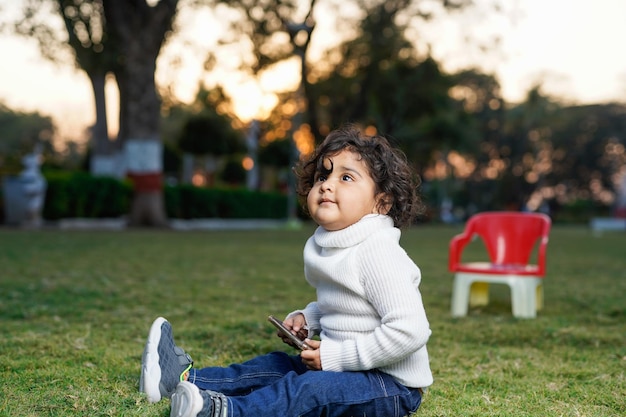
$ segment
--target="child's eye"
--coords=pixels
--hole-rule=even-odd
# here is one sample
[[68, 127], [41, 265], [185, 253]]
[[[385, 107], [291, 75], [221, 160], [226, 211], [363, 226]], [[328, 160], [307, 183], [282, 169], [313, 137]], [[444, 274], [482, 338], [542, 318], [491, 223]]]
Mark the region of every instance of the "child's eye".
[[316, 182], [322, 182], [326, 181], [327, 177], [326, 175], [321, 174], [316, 178]]
[[345, 174], [343, 175], [342, 176], [342, 181], [352, 181], [353, 179], [350, 175], [346, 174]]

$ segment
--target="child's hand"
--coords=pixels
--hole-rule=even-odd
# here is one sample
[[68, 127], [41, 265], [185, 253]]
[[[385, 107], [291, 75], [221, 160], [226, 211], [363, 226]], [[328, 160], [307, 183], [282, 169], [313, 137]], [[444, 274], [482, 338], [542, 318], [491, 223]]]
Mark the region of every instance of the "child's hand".
[[[299, 314], [292, 317], [288, 318], [283, 321], [284, 326], [300, 339], [303, 340], [308, 336], [308, 330], [306, 327], [306, 320], [303, 314]], [[281, 338], [283, 342], [291, 346], [296, 347], [289, 339], [278, 332], [277, 335]]]
[[320, 370], [322, 369], [320, 353], [319, 349], [321, 342], [317, 340], [306, 339], [305, 342], [312, 349], [303, 350], [300, 355], [301, 355], [302, 362], [306, 365], [308, 369], [313, 370]]

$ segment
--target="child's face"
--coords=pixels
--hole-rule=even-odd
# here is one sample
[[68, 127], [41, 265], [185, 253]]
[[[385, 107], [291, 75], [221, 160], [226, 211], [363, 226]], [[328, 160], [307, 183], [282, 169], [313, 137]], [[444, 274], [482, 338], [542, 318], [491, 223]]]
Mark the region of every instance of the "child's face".
[[325, 229], [331, 231], [343, 229], [357, 222], [365, 215], [379, 212], [377, 205], [376, 186], [364, 161], [359, 159], [359, 155], [348, 150], [344, 150], [323, 160], [324, 168], [332, 171], [325, 173], [316, 172], [316, 180], [307, 197], [307, 203], [309, 212], [314, 221]]

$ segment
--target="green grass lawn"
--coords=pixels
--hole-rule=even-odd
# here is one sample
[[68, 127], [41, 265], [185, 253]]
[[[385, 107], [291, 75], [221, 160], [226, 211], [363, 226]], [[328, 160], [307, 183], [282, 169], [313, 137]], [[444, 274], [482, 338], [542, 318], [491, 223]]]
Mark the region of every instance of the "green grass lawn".
[[[313, 229], [309, 224], [299, 231], [203, 232], [134, 231], [89, 232], [0, 230], [0, 416], [169, 416], [169, 400], [150, 405], [137, 390], [143, 344], [152, 320], [162, 314], [173, 324], [176, 341], [190, 353], [198, 366], [225, 365], [273, 350], [286, 349], [265, 317], [270, 313], [281, 317], [311, 300], [315, 296], [302, 277], [302, 247]], [[494, 286], [490, 305], [462, 319], [453, 319], [449, 314], [452, 277], [447, 271], [447, 244], [460, 227], [422, 226], [403, 232], [402, 244], [423, 271], [422, 292], [433, 333], [428, 346], [435, 380], [416, 416], [625, 416], [626, 408], [626, 233], [607, 233], [598, 237], [583, 227], [554, 227], [548, 250], [548, 276], [545, 281], [545, 309], [533, 320], [512, 319], [507, 287]]]

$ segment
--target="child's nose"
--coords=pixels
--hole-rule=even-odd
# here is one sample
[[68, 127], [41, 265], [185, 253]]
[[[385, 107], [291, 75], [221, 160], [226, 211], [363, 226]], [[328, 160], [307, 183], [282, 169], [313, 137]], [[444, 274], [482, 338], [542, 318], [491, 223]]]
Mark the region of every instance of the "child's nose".
[[332, 184], [332, 180], [328, 179], [327, 179], [321, 183], [321, 191], [331, 190], [333, 186]]

